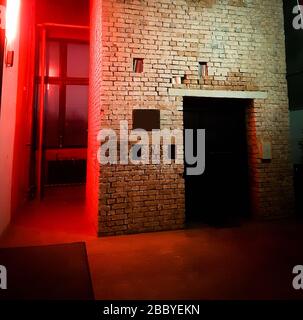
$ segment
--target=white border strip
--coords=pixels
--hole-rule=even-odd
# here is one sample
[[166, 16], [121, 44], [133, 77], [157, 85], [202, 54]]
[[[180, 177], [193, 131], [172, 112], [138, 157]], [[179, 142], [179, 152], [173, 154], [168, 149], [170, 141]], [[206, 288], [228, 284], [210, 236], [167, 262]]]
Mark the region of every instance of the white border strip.
[[172, 96], [183, 96], [196, 97], [217, 98], [227, 98], [248, 99], [267, 99], [268, 95], [267, 92], [257, 91], [231, 91], [209, 90], [189, 89], [169, 89], [169, 95]]

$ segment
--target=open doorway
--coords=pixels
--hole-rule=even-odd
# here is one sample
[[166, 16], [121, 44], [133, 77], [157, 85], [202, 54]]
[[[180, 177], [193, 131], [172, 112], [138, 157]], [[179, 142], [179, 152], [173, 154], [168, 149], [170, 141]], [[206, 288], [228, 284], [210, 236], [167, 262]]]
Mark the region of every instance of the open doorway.
[[82, 40], [68, 39], [58, 39], [48, 38], [46, 44], [46, 73], [45, 82], [46, 86], [45, 95], [44, 113], [43, 164], [44, 169], [42, 178], [44, 187], [50, 186], [84, 184], [86, 177], [87, 139], [88, 87], [89, 43]]
[[33, 143], [31, 167], [31, 195], [33, 199], [37, 200], [27, 206], [26, 211], [26, 222], [23, 215], [19, 218], [19, 222], [25, 224], [29, 221], [31, 226], [35, 226], [41, 229], [64, 231], [70, 233], [95, 234], [93, 223], [88, 216], [86, 210], [86, 200], [85, 196], [86, 188], [87, 149], [88, 141], [88, 97], [89, 75], [89, 27], [71, 24], [51, 23], [45, 23], [37, 24], [36, 39], [36, 66], [33, 123]]
[[33, 161], [32, 166], [34, 166], [32, 184], [33, 194], [39, 198], [44, 196], [50, 188], [66, 186], [85, 186], [86, 178], [88, 115], [89, 56], [89, 49], [88, 28], [76, 26], [55, 24], [41, 24], [39, 28], [37, 43], [36, 64], [35, 107], [34, 136], [35, 140], [33, 152]]
[[[2, 172], [5, 177], [0, 199], [2, 218], [0, 222], [0, 232], [11, 223], [21, 221], [21, 225], [38, 226], [45, 225], [48, 230], [50, 225], [59, 226], [65, 231], [67, 226], [73, 226], [73, 230], [84, 224], [83, 219], [89, 220], [93, 226], [95, 235], [97, 234], [99, 178], [95, 158], [95, 147], [98, 127], [93, 125], [100, 115], [91, 108], [87, 111], [88, 97], [88, 77], [94, 77], [94, 67], [91, 68], [88, 76], [88, 51], [98, 51], [94, 48], [90, 50], [90, 40], [95, 34], [90, 32], [90, 2], [86, 0], [28, 0], [20, 2], [21, 6], [15, 10], [16, 33], [13, 38], [14, 46], [12, 66], [5, 68], [5, 76], [1, 114], [1, 120], [3, 131], [1, 143], [3, 147]], [[99, 94], [98, 90], [90, 90], [90, 100]], [[99, 41], [92, 41], [92, 45], [103, 43]], [[100, 13], [96, 12], [95, 21], [99, 18]], [[87, 127], [87, 117], [90, 121]], [[86, 170], [89, 176], [86, 180]], [[37, 217], [37, 223], [32, 222]], [[87, 158], [87, 149], [90, 154]]]
[[206, 168], [204, 174], [199, 176], [185, 176], [186, 192], [186, 212], [187, 222], [201, 222], [209, 224], [220, 225], [234, 224], [239, 222], [239, 219], [248, 217], [250, 209], [249, 200], [248, 163], [247, 137], [246, 130], [246, 108], [249, 101], [237, 99], [220, 99], [198, 98], [184, 97], [184, 129], [206, 129]]
[[31, 88], [32, 98], [28, 108], [31, 112], [32, 118], [28, 126], [31, 132], [30, 143], [27, 144], [31, 151], [30, 164], [26, 168], [30, 180], [27, 184], [30, 199], [35, 201], [26, 201], [18, 210], [15, 222], [24, 225], [36, 226], [41, 229], [67, 231], [71, 233], [85, 233], [96, 234], [95, 226], [97, 215], [93, 217], [87, 209], [86, 192], [88, 129], [89, 53], [90, 49], [89, 4], [88, 0], [80, 0], [76, 2], [69, 0], [32, 0], [35, 19], [31, 21], [33, 28], [26, 45], [34, 47], [29, 60], [33, 61], [33, 67], [29, 74], [30, 81], [27, 85]]

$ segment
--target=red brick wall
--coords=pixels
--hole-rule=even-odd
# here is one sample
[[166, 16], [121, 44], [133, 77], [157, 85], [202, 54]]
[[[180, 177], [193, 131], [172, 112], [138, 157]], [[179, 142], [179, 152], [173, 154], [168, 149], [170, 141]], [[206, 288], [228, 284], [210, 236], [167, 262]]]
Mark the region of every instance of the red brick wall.
[[97, 158], [98, 143], [97, 142], [97, 135], [101, 127], [101, 102], [102, 88], [101, 84], [102, 74], [102, 22], [101, 18], [102, 10], [102, 0], [92, 0], [90, 9], [91, 21], [91, 36], [90, 41], [91, 45], [90, 66], [90, 77], [88, 119], [88, 152], [87, 175], [87, 209], [90, 216], [97, 229], [99, 197], [99, 175], [100, 167]]
[[[272, 217], [288, 215], [292, 209], [292, 176], [289, 158], [289, 145], [288, 140], [289, 122], [285, 58], [282, 0], [274, 4], [269, 0], [248, 1], [238, 0], [220, 1], [168, 0], [148, 1], [131, 0], [123, 1], [103, 0], [102, 13], [102, 60], [102, 75], [93, 79], [94, 87], [98, 92], [102, 105], [101, 126], [119, 129], [119, 120], [128, 120], [132, 126], [132, 110], [145, 108], [161, 110], [161, 128], [183, 128], [183, 98], [170, 95], [168, 90], [174, 87], [188, 89], [264, 91], [268, 93], [268, 99], [254, 101], [247, 111], [247, 117], [251, 186], [254, 215], [259, 217]], [[103, 235], [180, 228], [184, 222], [184, 194], [183, 165], [163, 166], [117, 166], [101, 167], [99, 214], [99, 233]], [[272, 161], [263, 161], [260, 156], [259, 145], [262, 140], [271, 141], [273, 156]], [[136, 75], [132, 69], [132, 58], [144, 58], [144, 72]], [[208, 76], [201, 80], [198, 75], [198, 61], [207, 61], [209, 68]], [[183, 85], [172, 85], [172, 78], [186, 75], [187, 79]], [[97, 17], [101, 33], [101, 9], [98, 8], [100, 15]]]

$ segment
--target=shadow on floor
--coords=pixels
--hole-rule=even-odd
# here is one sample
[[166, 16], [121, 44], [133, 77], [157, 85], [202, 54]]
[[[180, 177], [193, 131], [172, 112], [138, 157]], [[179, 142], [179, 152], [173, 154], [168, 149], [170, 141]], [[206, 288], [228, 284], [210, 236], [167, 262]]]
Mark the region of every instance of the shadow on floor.
[[88, 225], [80, 225], [83, 217], [83, 208], [80, 204], [62, 204], [59, 211], [50, 198], [31, 211], [28, 207], [23, 216], [18, 218], [0, 240], [0, 247], [27, 246], [82, 241], [86, 243], [95, 296], [98, 299], [204, 299], [208, 300], [217, 299], [303, 299], [303, 290], [295, 291], [292, 286], [294, 266], [303, 264], [303, 224], [296, 221], [284, 220], [273, 222], [243, 223], [240, 227], [214, 228], [203, 226], [177, 231], [102, 238], [90, 234]]

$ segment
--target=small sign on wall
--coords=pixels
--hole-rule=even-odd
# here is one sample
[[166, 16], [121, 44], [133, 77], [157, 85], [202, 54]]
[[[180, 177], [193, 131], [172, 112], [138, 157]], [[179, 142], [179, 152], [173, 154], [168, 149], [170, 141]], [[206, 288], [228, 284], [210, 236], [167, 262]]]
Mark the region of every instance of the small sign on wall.
[[0, 5], [0, 29], [5, 29], [6, 19], [5, 20], [6, 16], [6, 7], [2, 5]]
[[261, 159], [264, 160], [272, 160], [272, 146], [271, 142], [267, 141], [261, 141], [260, 146], [260, 151]]

